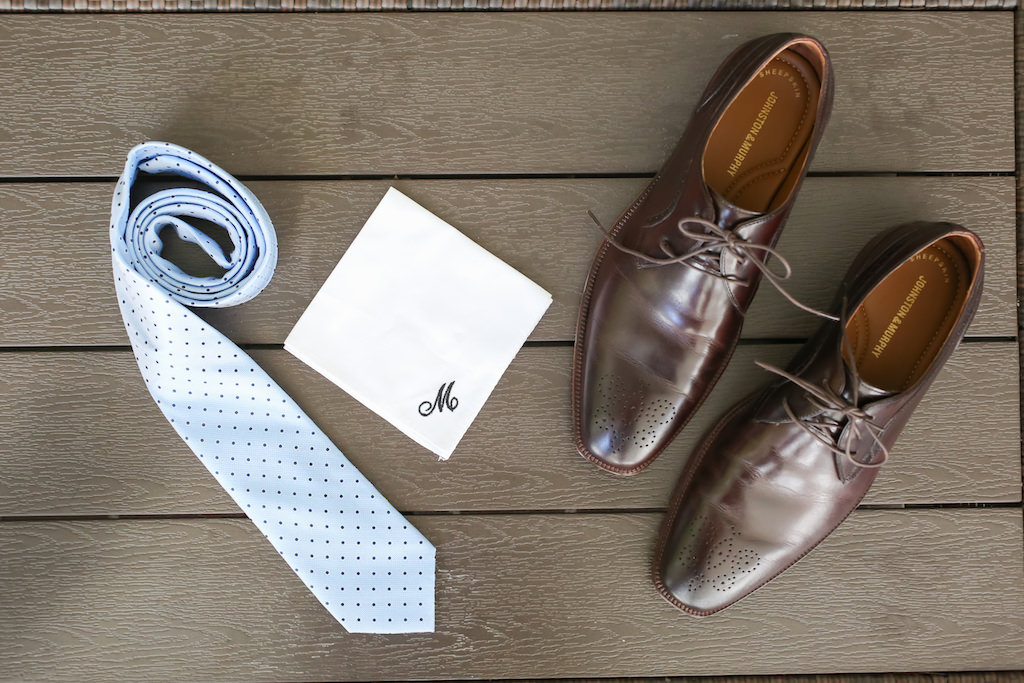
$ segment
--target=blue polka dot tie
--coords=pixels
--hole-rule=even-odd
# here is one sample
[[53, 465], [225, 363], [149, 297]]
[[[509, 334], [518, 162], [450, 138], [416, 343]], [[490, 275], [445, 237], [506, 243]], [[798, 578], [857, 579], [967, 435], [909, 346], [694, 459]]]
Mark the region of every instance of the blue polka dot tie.
[[[112, 202], [111, 235], [114, 277], [121, 313], [147, 388], [173, 427], [319, 600], [349, 632], [398, 633], [433, 631], [435, 550], [354, 467], [279, 386], [244, 352], [185, 306], [226, 307], [253, 299], [269, 283], [277, 262], [276, 235], [268, 215], [254, 195], [237, 180], [207, 160], [183, 148], [165, 143], [145, 143], [131, 150]], [[161, 230], [173, 229], [182, 240], [198, 245], [226, 272], [219, 278], [190, 276], [161, 256]], [[131, 206], [129, 193], [139, 173], [179, 175], [205, 187], [160, 190]], [[225, 229], [234, 247], [229, 255], [189, 220], [207, 220]]]

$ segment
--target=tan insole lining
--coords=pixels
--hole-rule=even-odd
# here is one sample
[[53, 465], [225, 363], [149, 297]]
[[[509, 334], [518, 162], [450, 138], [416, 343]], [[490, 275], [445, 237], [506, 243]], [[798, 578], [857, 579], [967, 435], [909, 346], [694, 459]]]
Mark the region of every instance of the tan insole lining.
[[820, 87], [816, 72], [807, 60], [788, 49], [774, 59], [739, 93], [722, 116], [709, 138], [704, 156], [704, 175], [706, 184], [733, 205], [754, 212], [765, 212], [771, 209], [781, 189], [792, 187], [805, 157], [806, 146], [814, 126]]
[[847, 324], [846, 332], [851, 343], [857, 371], [861, 378], [869, 384], [889, 392], [903, 391], [919, 379], [943, 345], [957, 319], [967, 294], [970, 268], [967, 258], [952, 238], [946, 238], [931, 245], [918, 253], [894, 271], [875, 287], [853, 313]]

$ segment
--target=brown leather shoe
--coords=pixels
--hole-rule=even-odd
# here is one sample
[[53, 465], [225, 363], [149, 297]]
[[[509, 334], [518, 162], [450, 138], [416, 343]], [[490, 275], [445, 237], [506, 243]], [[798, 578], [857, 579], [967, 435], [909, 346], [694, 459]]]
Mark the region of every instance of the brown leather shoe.
[[977, 308], [982, 291], [983, 245], [975, 233], [948, 223], [914, 223], [891, 229], [873, 240], [855, 260], [841, 286], [835, 308], [842, 311], [843, 323], [827, 321], [795, 356], [787, 371], [761, 365], [780, 377], [737, 404], [707, 433], [684, 471], [667, 513], [654, 559], [654, 584], [669, 602], [694, 615], [703, 616], [725, 608], [780, 574], [830, 534], [862, 500], [910, 415], [961, 340]]
[[641, 471], [669, 444], [711, 390], [728, 361], [739, 337], [744, 316], [763, 275], [777, 285], [790, 271], [783, 259], [783, 273], [768, 272], [765, 262], [773, 249], [831, 111], [833, 80], [829, 58], [822, 45], [810, 37], [778, 33], [750, 42], [735, 51], [712, 78], [680, 142], [660, 172], [610, 229], [593, 262], [581, 303], [573, 367], [573, 408], [576, 446], [583, 456], [608, 471], [626, 476]]

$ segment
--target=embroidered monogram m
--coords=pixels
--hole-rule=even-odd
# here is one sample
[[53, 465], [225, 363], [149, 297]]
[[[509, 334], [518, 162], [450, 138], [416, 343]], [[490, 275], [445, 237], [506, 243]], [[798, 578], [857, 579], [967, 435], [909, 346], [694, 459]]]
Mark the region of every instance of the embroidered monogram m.
[[456, 397], [451, 396], [451, 392], [454, 385], [454, 381], [444, 384], [442, 384], [438, 391], [433, 403], [426, 401], [422, 402], [419, 406], [419, 414], [425, 417], [433, 414], [435, 410], [440, 413], [447, 407], [449, 411], [454, 411], [457, 407], [459, 402]]

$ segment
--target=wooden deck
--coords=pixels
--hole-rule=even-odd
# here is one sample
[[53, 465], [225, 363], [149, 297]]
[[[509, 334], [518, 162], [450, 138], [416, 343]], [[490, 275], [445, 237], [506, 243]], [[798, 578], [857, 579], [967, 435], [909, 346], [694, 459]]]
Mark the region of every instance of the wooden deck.
[[[731, 12], [0, 15], [0, 612], [0, 681], [218, 680], [283, 681], [586, 677], [1001, 670], [1024, 669], [1024, 591], [1018, 319], [1018, 175], [1015, 163], [1015, 23], [1019, 9], [928, 12]], [[585, 212], [612, 220], [668, 155], [711, 71], [741, 41], [774, 31], [810, 32], [831, 49], [837, 76], [835, 114], [779, 247], [795, 266], [792, 292], [812, 305], [827, 305], [848, 262], [873, 233], [913, 218], [954, 220], [979, 232], [989, 249], [985, 296], [970, 334], [914, 417], [864, 504], [825, 544], [767, 587], [716, 617], [692, 620], [659, 598], [647, 578], [655, 531], [683, 459], [718, 413], [765, 377], [752, 361], [785, 362], [815, 323], [763, 287], [724, 379], [689, 427], [646, 473], [625, 481], [600, 472], [573, 452], [568, 407], [571, 342], [580, 290], [599, 238]], [[107, 224], [112, 185], [132, 144], [158, 138], [191, 147], [245, 180], [273, 216], [281, 247], [280, 266], [268, 290], [247, 305], [202, 314], [246, 349], [438, 548], [437, 633], [397, 636], [348, 635], [316, 601], [171, 429], [146, 391], [126, 339], [111, 284]], [[443, 464], [282, 349], [284, 337], [390, 184], [396, 186], [553, 293], [554, 303], [453, 456]]]

